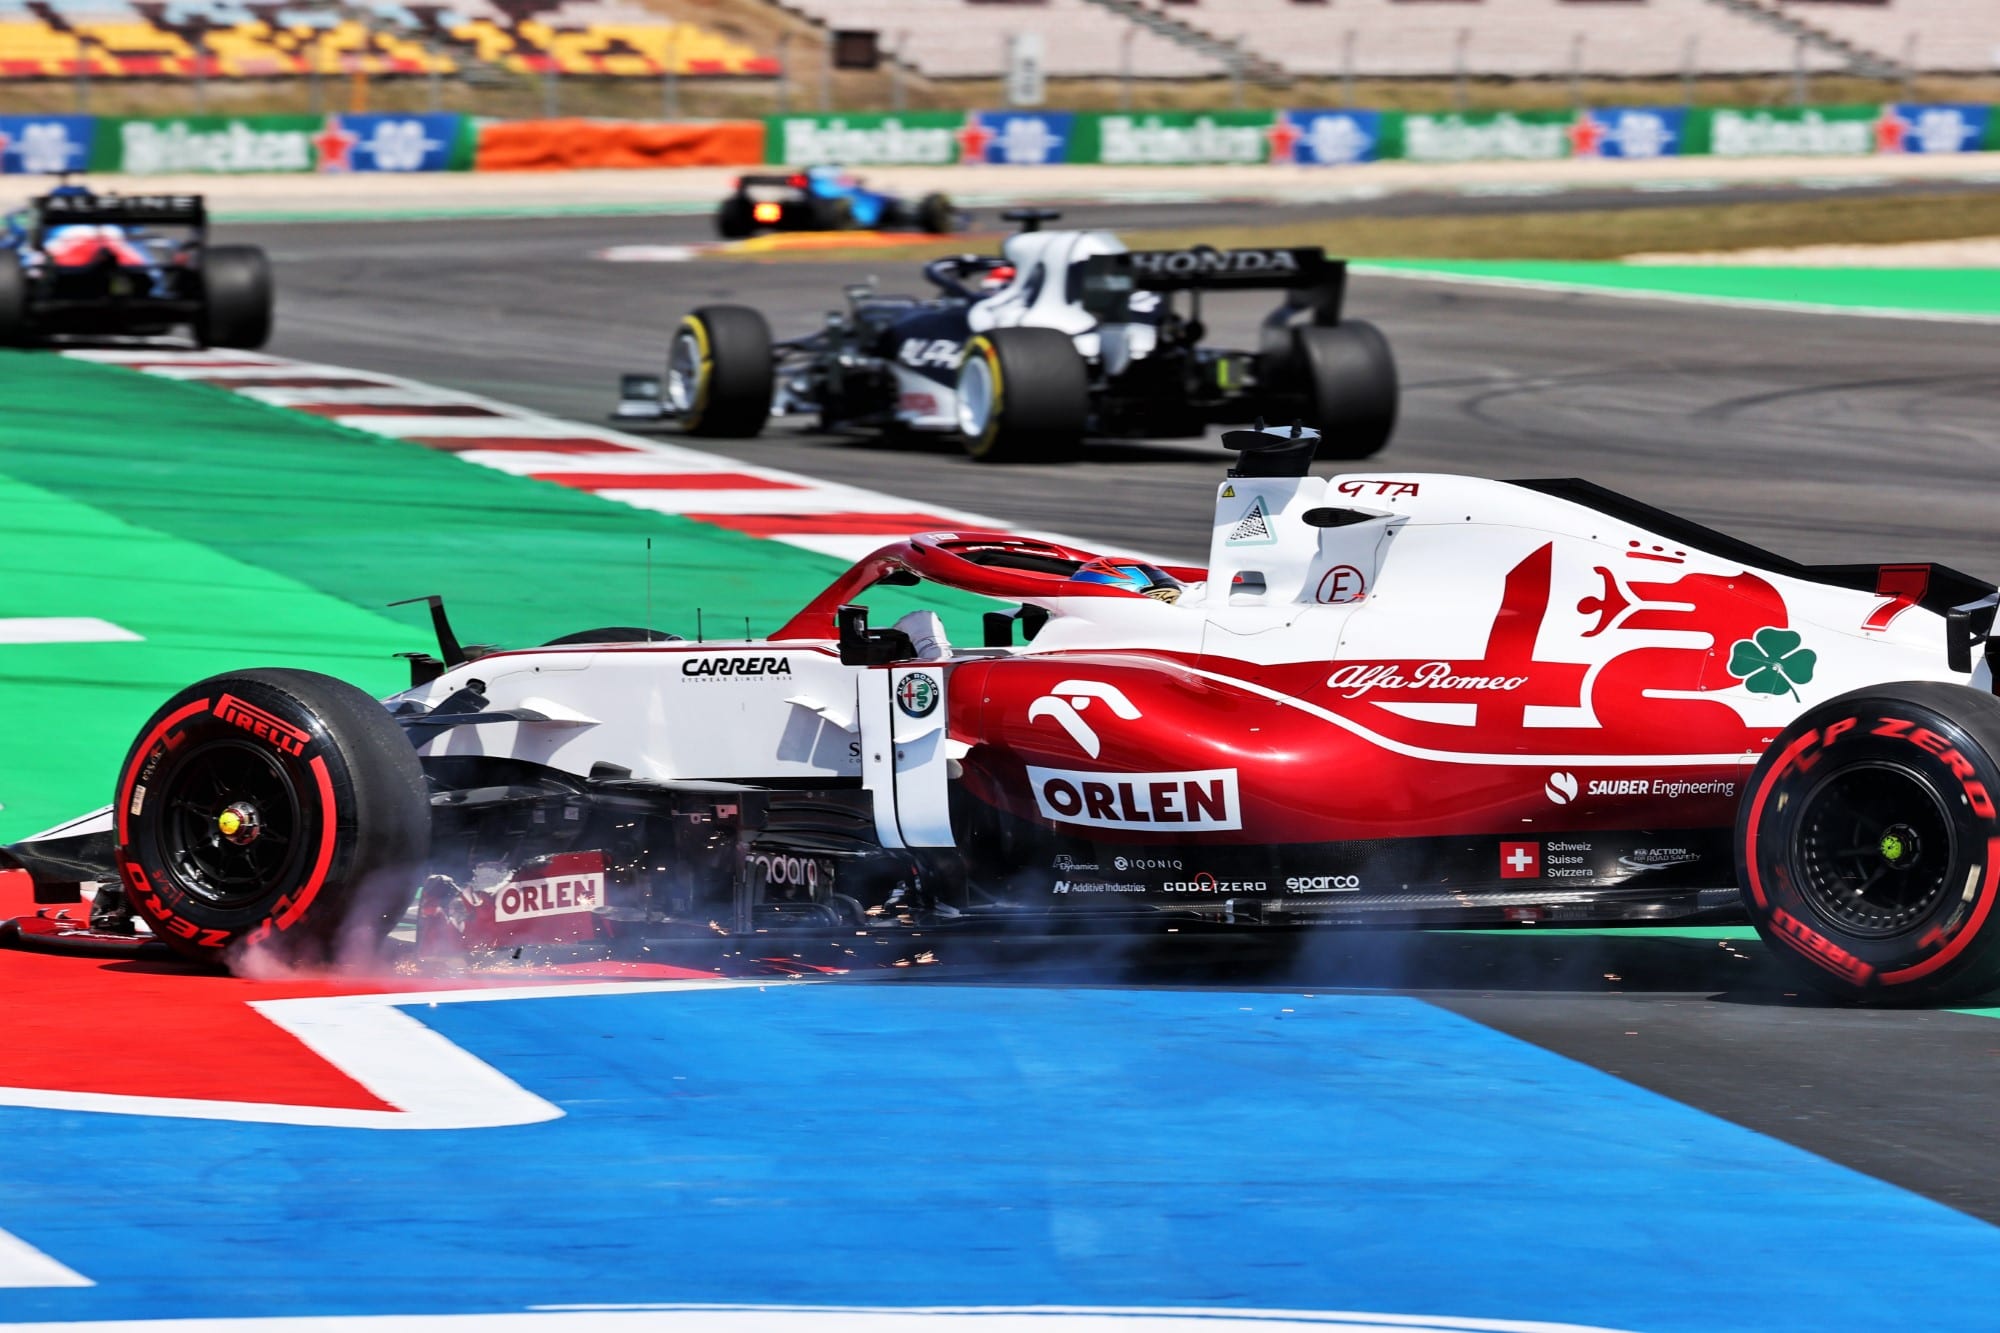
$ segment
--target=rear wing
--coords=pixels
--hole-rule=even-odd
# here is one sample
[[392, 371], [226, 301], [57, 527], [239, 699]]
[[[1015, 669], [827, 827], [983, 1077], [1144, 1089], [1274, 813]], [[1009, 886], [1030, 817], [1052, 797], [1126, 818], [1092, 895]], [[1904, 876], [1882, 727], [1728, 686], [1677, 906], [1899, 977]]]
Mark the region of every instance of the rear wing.
[[1138, 251], [1092, 256], [1082, 262], [1080, 300], [1085, 309], [1103, 322], [1123, 322], [1130, 295], [1135, 291], [1286, 290], [1288, 307], [1313, 310], [1315, 323], [1337, 324], [1343, 302], [1347, 267], [1345, 260], [1328, 258], [1320, 247], [1280, 247], [1222, 250], [1198, 245], [1189, 249]]
[[201, 227], [206, 223], [205, 202], [201, 195], [48, 195], [34, 200], [31, 205], [43, 226], [90, 225], [181, 225]]

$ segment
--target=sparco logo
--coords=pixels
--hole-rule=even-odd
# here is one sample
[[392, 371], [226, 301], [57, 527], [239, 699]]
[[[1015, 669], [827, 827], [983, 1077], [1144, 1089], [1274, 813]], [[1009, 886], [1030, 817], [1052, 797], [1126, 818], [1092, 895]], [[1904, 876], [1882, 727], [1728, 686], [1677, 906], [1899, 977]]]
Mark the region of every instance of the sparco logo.
[[604, 904], [604, 876], [602, 871], [561, 877], [525, 880], [503, 886], [493, 897], [496, 922], [590, 912]]
[[1194, 879], [1186, 881], [1167, 881], [1160, 886], [1164, 892], [1206, 893], [1231, 893], [1262, 892], [1267, 890], [1268, 884], [1262, 881], [1220, 881], [1210, 874], [1204, 872], [1196, 875]]
[[745, 858], [745, 866], [748, 871], [761, 876], [766, 884], [776, 886], [789, 886], [816, 889], [824, 882], [830, 886], [835, 876], [831, 865], [809, 857], [756, 853]]
[[222, 720], [244, 729], [271, 743], [282, 752], [297, 756], [312, 739], [309, 733], [292, 726], [271, 714], [225, 693], [215, 705], [215, 713]]
[[1141, 251], [1131, 253], [1132, 268], [1138, 272], [1152, 277], [1227, 276], [1296, 274], [1300, 266], [1292, 251], [1281, 249], [1242, 249], [1222, 251], [1207, 247], [1179, 251]]
[[1030, 766], [1026, 769], [1041, 814], [1054, 822], [1095, 827], [1126, 828], [1136, 825], [1171, 825], [1177, 830], [1234, 830], [1242, 827], [1237, 769], [1155, 773], [1107, 773], [1048, 769]]
[[788, 657], [699, 657], [684, 661], [681, 670], [685, 679], [727, 679], [758, 676], [790, 676], [791, 670]]
[[1357, 891], [1360, 887], [1359, 876], [1349, 875], [1313, 876], [1290, 877], [1285, 882], [1285, 889], [1296, 892], [1344, 892]]

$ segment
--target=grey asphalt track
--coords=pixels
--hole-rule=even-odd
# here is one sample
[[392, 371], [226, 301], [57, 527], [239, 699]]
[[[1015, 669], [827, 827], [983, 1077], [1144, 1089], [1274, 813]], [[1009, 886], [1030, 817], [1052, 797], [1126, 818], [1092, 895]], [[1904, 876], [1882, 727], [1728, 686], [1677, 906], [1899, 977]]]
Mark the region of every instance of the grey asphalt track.
[[[1992, 501], [2000, 460], [2000, 328], [1678, 305], [1356, 277], [1349, 309], [1385, 329], [1403, 366], [1405, 417], [1381, 467], [1522, 476], [1582, 475], [1804, 560], [1940, 559], [2000, 580]], [[1318, 948], [1287, 976], [1310, 985], [1409, 988], [1462, 1014], [1989, 1220], [2000, 1223], [2000, 1123], [1984, 1111], [2000, 1093], [2000, 1023], [1970, 1014], [1835, 1010], [1802, 995], [1753, 942], [1652, 934], [1522, 933], [1479, 936], [1352, 935]], [[591, 257], [605, 247], [675, 239], [665, 219], [233, 227], [228, 236], [266, 244], [281, 275], [276, 352], [422, 378], [587, 420], [603, 417], [620, 370], [658, 368], [673, 321], [693, 305], [736, 301], [765, 309], [780, 334], [808, 331], [845, 284], [878, 272], [888, 287], [910, 286], [907, 266], [861, 263], [610, 264]], [[949, 450], [831, 439], [783, 426], [719, 452], [1119, 545], [1187, 557], [1203, 551], [1210, 494], [1226, 456], [1209, 441], [1104, 444], [1070, 467], [978, 467]], [[1214, 302], [1215, 341], [1248, 345], [1260, 302]], [[1133, 208], [1127, 226], [1162, 220]], [[1145, 979], [1188, 980], [1169, 968]]]

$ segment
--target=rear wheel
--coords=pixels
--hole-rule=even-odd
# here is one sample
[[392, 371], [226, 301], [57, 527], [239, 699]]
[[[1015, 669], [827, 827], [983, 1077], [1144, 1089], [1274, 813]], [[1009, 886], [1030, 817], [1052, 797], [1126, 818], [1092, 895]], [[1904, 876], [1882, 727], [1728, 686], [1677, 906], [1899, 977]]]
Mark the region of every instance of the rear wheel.
[[1746, 911], [1771, 950], [1817, 989], [1843, 999], [1899, 1004], [1960, 1002], [2000, 988], [2000, 820], [1993, 794], [2000, 791], [2000, 698], [1954, 684], [1919, 682], [1872, 686], [1808, 710], [1779, 736], [1752, 773], [1737, 825], [1738, 871]]
[[666, 402], [690, 434], [712, 437], [747, 437], [759, 434], [769, 416], [773, 384], [772, 342], [768, 325], [759, 311], [741, 306], [701, 307], [683, 319], [670, 345], [665, 388]]
[[1293, 347], [1297, 366], [1303, 371], [1311, 423], [1322, 432], [1317, 457], [1324, 460], [1356, 460], [1371, 457], [1387, 444], [1395, 426], [1399, 396], [1398, 374], [1388, 341], [1376, 326], [1358, 319], [1331, 326], [1306, 325], [1293, 331]]
[[754, 234], [756, 227], [753, 201], [746, 196], [738, 194], [726, 198], [717, 210], [715, 222], [718, 235], [726, 241], [746, 238]]
[[844, 197], [825, 198], [815, 197], [810, 205], [815, 227], [820, 230], [846, 230], [854, 226], [854, 213], [852, 201]]
[[981, 462], [1070, 461], [1079, 456], [1089, 414], [1089, 383], [1087, 366], [1068, 335], [1052, 329], [1019, 327], [993, 330], [973, 337], [967, 344], [957, 380], [959, 438], [968, 455]]
[[17, 346], [30, 341], [27, 280], [18, 254], [10, 250], [0, 250], [0, 346]]
[[924, 231], [939, 235], [951, 233], [957, 229], [957, 214], [949, 198], [942, 193], [932, 193], [924, 196], [918, 204], [916, 212], [917, 223]]
[[414, 897], [429, 847], [429, 802], [421, 766], [408, 737], [377, 701], [351, 685], [314, 672], [267, 668], [215, 676], [180, 691], [152, 716], [126, 759], [115, 797], [117, 856], [129, 901], [158, 937], [188, 956], [244, 967], [254, 952], [279, 963], [322, 963], [371, 954]]
[[273, 321], [274, 288], [269, 263], [262, 249], [252, 246], [220, 246], [204, 251], [201, 270], [203, 301], [197, 325], [198, 335], [205, 346], [250, 349], [261, 347], [269, 338]]

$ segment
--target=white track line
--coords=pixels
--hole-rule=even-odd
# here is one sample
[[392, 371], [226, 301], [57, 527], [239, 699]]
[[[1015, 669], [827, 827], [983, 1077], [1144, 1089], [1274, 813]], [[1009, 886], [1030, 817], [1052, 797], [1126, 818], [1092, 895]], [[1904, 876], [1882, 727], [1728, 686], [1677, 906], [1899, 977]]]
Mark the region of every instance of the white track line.
[[0, 1230], [0, 1289], [67, 1287], [89, 1287], [95, 1285], [92, 1280], [79, 1274], [4, 1230]]
[[1554, 293], [1591, 295], [1617, 299], [1687, 304], [1818, 315], [1835, 315], [1866, 318], [1987, 325], [2000, 324], [2000, 315], [1847, 306], [1820, 303], [1629, 289], [1557, 280], [1462, 274], [1441, 270], [1391, 268], [1359, 263], [1350, 265], [1350, 271], [1361, 274], [1418, 281]]
[[143, 642], [143, 636], [105, 620], [93, 617], [18, 617], [0, 619], [0, 645], [31, 645], [106, 642]]

